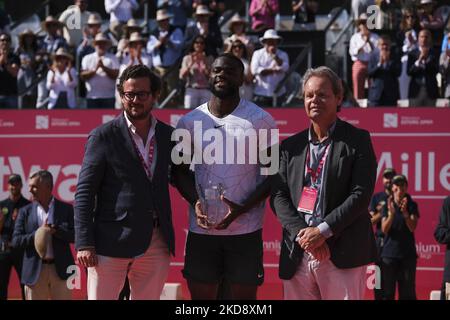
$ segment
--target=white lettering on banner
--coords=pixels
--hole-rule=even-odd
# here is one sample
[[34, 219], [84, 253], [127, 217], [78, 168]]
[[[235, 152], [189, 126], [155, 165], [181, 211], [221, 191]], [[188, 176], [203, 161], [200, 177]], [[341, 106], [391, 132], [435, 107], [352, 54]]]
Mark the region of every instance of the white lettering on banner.
[[[423, 181], [427, 187], [427, 192], [435, 192], [435, 176], [438, 176], [440, 184], [445, 190], [450, 191], [450, 163], [445, 163], [440, 170], [436, 169], [436, 156], [435, 152], [429, 152], [426, 154], [428, 159], [427, 164], [423, 166], [423, 152], [415, 152], [413, 158], [415, 163], [414, 166], [414, 171], [412, 175], [409, 174], [410, 162], [409, 164], [410, 154], [405, 152], [400, 154], [401, 168], [401, 173], [410, 179], [409, 183], [410, 187], [414, 186], [414, 191], [418, 192], [423, 190]], [[395, 168], [396, 166], [393, 160], [392, 152], [382, 152], [379, 158], [377, 173], [377, 179], [385, 168]], [[414, 184], [411, 182], [414, 178]], [[423, 177], [424, 172], [426, 176]], [[438, 174], [436, 170], [439, 170]]]
[[[29, 170], [25, 171], [20, 157], [16, 156], [11, 156], [9, 157], [0, 157], [0, 181], [4, 181], [4, 177], [12, 173], [20, 174], [24, 182], [24, 187], [22, 191], [25, 198], [29, 198], [30, 194], [27, 185], [27, 181], [30, 174], [39, 170], [44, 169], [48, 170], [53, 176], [55, 184], [54, 190], [56, 193], [55, 195], [63, 201], [69, 202], [73, 201], [79, 173], [81, 168], [81, 164], [70, 164], [66, 166], [56, 165], [49, 165], [47, 169], [39, 165], [31, 165]], [[2, 184], [2, 188], [0, 191], [0, 198], [6, 198], [8, 195], [8, 190], [3, 188], [7, 187]], [[60, 172], [65, 179], [58, 184], [56, 183], [60, 175]]]

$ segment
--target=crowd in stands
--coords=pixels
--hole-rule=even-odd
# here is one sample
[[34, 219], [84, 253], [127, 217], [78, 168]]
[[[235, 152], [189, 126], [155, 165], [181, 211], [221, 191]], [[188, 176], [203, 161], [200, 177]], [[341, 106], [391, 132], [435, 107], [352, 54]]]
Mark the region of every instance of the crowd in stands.
[[[194, 108], [208, 100], [210, 94], [207, 80], [213, 58], [223, 52], [231, 52], [244, 62], [246, 78], [240, 95], [264, 107], [273, 106], [274, 96], [278, 102], [285, 100], [286, 88], [277, 86], [288, 74], [290, 64], [288, 54], [279, 48], [283, 40], [276, 29], [276, 17], [280, 11], [280, 0], [250, 0], [248, 21], [236, 12], [227, 23], [229, 32], [225, 34], [219, 23], [226, 10], [225, 0], [158, 0], [154, 30], [147, 30], [134, 17], [136, 12], [142, 8], [142, 1], [130, 0], [104, 0], [105, 12], [110, 15], [109, 26], [105, 28], [100, 14], [89, 11], [89, 0], [77, 0], [57, 17], [47, 16], [39, 32], [27, 29], [19, 34], [16, 48], [12, 47], [12, 39], [6, 23], [3, 23], [0, 39], [0, 108], [49, 108], [80, 108], [80, 97], [88, 108], [120, 108], [120, 101], [116, 86], [117, 79], [128, 65], [145, 64], [163, 79], [159, 102], [164, 101], [177, 88], [175, 96], [166, 106], [183, 106], [188, 109]], [[435, 0], [352, 0], [352, 12], [355, 22], [355, 31], [350, 40], [348, 52], [352, 61], [352, 85], [343, 84], [349, 94], [343, 106], [356, 106], [359, 99], [367, 99], [369, 106], [396, 106], [399, 99], [409, 99], [410, 106], [434, 106], [437, 98], [450, 98], [449, 64], [450, 46], [447, 34], [443, 37], [441, 50], [436, 50], [436, 43], [444, 34], [446, 19]], [[292, 30], [313, 30], [320, 4], [319, 0], [293, 0], [291, 5], [293, 24]], [[378, 5], [383, 18], [379, 24], [398, 31], [395, 37], [380, 34], [368, 24], [368, 5]], [[79, 17], [80, 27], [72, 27], [74, 14]], [[177, 98], [184, 93], [184, 102]], [[441, 81], [435, 79], [440, 73]]]

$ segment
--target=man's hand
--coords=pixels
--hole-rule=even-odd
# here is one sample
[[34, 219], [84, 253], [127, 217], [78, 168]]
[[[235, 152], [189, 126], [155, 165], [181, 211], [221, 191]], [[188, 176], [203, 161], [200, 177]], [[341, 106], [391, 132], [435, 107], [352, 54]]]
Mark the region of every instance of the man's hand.
[[321, 246], [313, 250], [309, 251], [306, 252], [310, 253], [314, 258], [314, 259], [320, 262], [329, 259], [330, 255], [329, 247], [328, 246], [326, 242], [324, 242]]
[[299, 231], [298, 238], [299, 238], [298, 242], [302, 249], [306, 251], [312, 251], [319, 247], [324, 243], [326, 239], [325, 238], [320, 232], [319, 228], [315, 227], [309, 227], [303, 229]]
[[221, 230], [225, 229], [239, 216], [245, 211], [244, 207], [233, 202], [226, 198], [222, 195], [221, 200], [227, 204], [229, 208], [227, 215], [224, 217], [222, 221], [217, 224], [216, 228], [217, 230]]
[[98, 263], [98, 259], [95, 252], [95, 249], [85, 249], [77, 252], [77, 260], [80, 265], [86, 268], [93, 267], [97, 265]]
[[196, 218], [197, 224], [198, 226], [204, 229], [208, 229], [209, 228], [208, 224], [207, 215], [204, 213], [200, 199], [199, 201], [198, 199], [194, 206]]

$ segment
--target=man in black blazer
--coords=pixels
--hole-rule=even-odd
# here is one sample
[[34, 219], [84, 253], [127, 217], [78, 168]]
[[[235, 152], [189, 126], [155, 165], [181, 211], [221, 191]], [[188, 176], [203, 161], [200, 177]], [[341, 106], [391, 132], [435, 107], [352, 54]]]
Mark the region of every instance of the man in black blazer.
[[442, 244], [446, 245], [445, 264], [444, 268], [443, 281], [441, 291], [441, 300], [445, 300], [446, 287], [446, 283], [450, 283], [450, 196], [447, 196], [444, 201], [440, 213], [438, 226], [437, 224], [434, 234], [435, 240]]
[[401, 64], [392, 51], [390, 38], [384, 34], [378, 41], [378, 50], [373, 53], [369, 61], [368, 70], [369, 79], [371, 79], [368, 94], [368, 106], [396, 106], [400, 95], [398, 78], [401, 73]]
[[280, 150], [280, 168], [275, 180], [271, 198], [271, 206], [283, 226], [283, 237], [280, 258], [279, 275], [284, 281], [284, 299], [362, 299], [364, 294], [366, 265], [374, 261], [376, 256], [376, 247], [368, 210], [368, 206], [375, 185], [377, 164], [369, 133], [364, 130], [356, 128], [337, 117], [337, 112], [342, 101], [342, 86], [339, 78], [332, 70], [326, 67], [308, 70], [304, 78], [304, 93], [306, 114], [311, 120], [311, 127], [283, 141]]
[[124, 110], [123, 114], [112, 121], [93, 130], [89, 135], [75, 197], [75, 242], [77, 258], [81, 265], [88, 268], [88, 299], [117, 300], [124, 283], [127, 272], [130, 286], [131, 299], [159, 299], [169, 270], [170, 253], [175, 254], [175, 244], [169, 193], [169, 182], [173, 184], [193, 206], [197, 199], [193, 177], [186, 166], [172, 164], [171, 154], [174, 143], [170, 140], [173, 128], [153, 118], [151, 111], [160, 89], [160, 79], [142, 64], [125, 69], [119, 80], [118, 88]]
[[419, 32], [418, 41], [418, 48], [410, 52], [408, 56], [407, 73], [411, 78], [408, 97], [410, 99], [410, 106], [435, 106], [435, 101], [439, 96], [439, 92], [436, 77], [439, 70], [439, 56], [433, 51], [431, 33], [428, 29], [424, 29]]
[[[13, 233], [13, 246], [25, 250], [22, 270], [21, 281], [25, 286], [25, 295], [27, 300], [46, 300], [50, 298], [54, 300], [70, 300], [72, 296], [66, 280], [74, 273], [69, 267], [75, 265], [70, 246], [74, 241], [73, 206], [57, 199], [52, 195], [53, 179], [51, 173], [45, 170], [40, 170], [30, 176], [29, 183], [30, 193], [32, 194], [33, 202], [20, 209]], [[36, 250], [37, 245], [44, 248], [42, 253]]]

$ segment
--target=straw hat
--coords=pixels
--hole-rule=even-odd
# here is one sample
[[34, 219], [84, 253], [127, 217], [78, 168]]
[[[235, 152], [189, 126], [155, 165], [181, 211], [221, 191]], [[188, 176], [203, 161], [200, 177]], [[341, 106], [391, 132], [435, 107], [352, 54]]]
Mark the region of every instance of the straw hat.
[[212, 15], [212, 11], [211, 13], [206, 5], [199, 5], [199, 7], [198, 5], [194, 14], [194, 16], [202, 15], [206, 15], [210, 16]]
[[146, 39], [142, 37], [140, 33], [138, 32], [133, 32], [130, 36], [128, 43], [138, 42], [142, 42], [144, 44], [146, 43]]
[[366, 13], [361, 13], [359, 17], [356, 19], [355, 20], [355, 24], [358, 25], [361, 23], [365, 23], [368, 19], [368, 17]]
[[156, 21], [160, 21], [169, 19], [173, 17], [173, 15], [169, 13], [166, 9], [158, 9], [156, 15]]
[[54, 58], [60, 57], [64, 57], [70, 60], [73, 60], [73, 56], [64, 48], [62, 47], [58, 49], [53, 56], [54, 56]]
[[234, 25], [239, 24], [247, 25], [247, 21], [238, 14], [235, 14], [231, 19], [229, 25], [229, 30], [232, 31]]
[[61, 27], [65, 25], [54, 17], [50, 15], [51, 16], [47, 16], [45, 20], [42, 24], [43, 28], [47, 29], [49, 25], [58, 25], [56, 26]]
[[140, 31], [141, 29], [142, 31], [142, 28], [135, 19], [131, 19], [127, 22], [127, 26], [126, 24], [125, 29], [135, 29]]
[[46, 255], [47, 249], [47, 245], [51, 238], [50, 228], [45, 226], [40, 226], [36, 231], [34, 237], [34, 245], [37, 252], [40, 258], [43, 259]]
[[421, 0], [419, 4], [419, 6], [421, 6], [429, 4], [433, 4], [437, 3], [433, 0]]
[[93, 13], [94, 14], [90, 14], [88, 18], [87, 25], [100, 25], [102, 24], [102, 20], [99, 14]]
[[264, 37], [259, 38], [260, 42], [264, 44], [265, 40], [274, 39], [274, 40], [278, 40], [278, 42], [280, 42], [282, 41], [282, 37], [278, 35], [276, 30], [272, 29], [267, 29], [269, 30], [266, 30], [263, 36]]
[[100, 42], [105, 42], [109, 44], [110, 46], [112, 43], [112, 42], [106, 35], [102, 33], [98, 33], [95, 37], [93, 44], [95, 45]]

